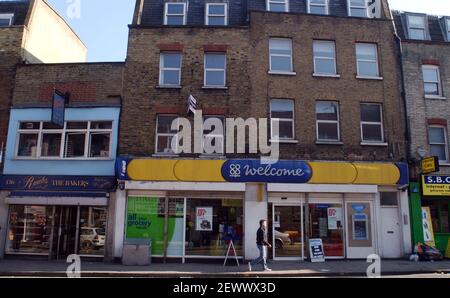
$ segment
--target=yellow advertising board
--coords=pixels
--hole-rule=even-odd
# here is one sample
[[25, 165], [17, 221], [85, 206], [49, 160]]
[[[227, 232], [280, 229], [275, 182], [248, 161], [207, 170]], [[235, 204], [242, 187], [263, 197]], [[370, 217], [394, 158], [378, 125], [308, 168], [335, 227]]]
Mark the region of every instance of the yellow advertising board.
[[433, 228], [430, 209], [429, 207], [422, 207], [422, 215], [423, 235], [425, 244], [429, 245], [430, 246], [435, 247], [435, 241]]
[[426, 175], [422, 176], [422, 187], [423, 195], [426, 196], [450, 196], [450, 176], [434, 175]]
[[438, 157], [433, 156], [431, 157], [427, 157], [421, 160], [423, 161], [421, 163], [422, 167], [422, 174], [427, 174], [437, 172], [439, 171], [439, 161]]

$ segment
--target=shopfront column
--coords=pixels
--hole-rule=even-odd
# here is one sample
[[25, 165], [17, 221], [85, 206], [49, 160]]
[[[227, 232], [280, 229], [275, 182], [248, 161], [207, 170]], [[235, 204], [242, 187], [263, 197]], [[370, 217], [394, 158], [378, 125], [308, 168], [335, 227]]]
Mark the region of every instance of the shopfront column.
[[117, 189], [115, 196], [115, 210], [114, 216], [115, 218], [114, 223], [113, 258], [122, 258], [123, 250], [124, 236], [126, 209], [126, 205], [127, 199], [126, 190]]
[[244, 240], [245, 242], [245, 250], [244, 259], [251, 259], [255, 258], [259, 256], [259, 252], [256, 245], [256, 233], [259, 227], [259, 221], [262, 219], [268, 219], [268, 206], [266, 184], [248, 183], [247, 182], [246, 187], [244, 208], [245, 234]]
[[4, 256], [5, 242], [6, 236], [7, 238], [8, 220], [8, 206], [5, 201], [6, 193], [7, 192], [0, 192], [0, 229], [1, 227], [0, 234], [0, 258], [1, 260]]

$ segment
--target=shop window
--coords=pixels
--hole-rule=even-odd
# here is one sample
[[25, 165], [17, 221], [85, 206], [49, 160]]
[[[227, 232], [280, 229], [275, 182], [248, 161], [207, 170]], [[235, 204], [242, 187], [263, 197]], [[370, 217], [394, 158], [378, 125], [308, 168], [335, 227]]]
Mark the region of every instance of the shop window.
[[232, 239], [238, 256], [242, 256], [243, 234], [243, 204], [242, 200], [236, 199], [192, 199], [187, 199], [186, 222], [186, 234], [185, 238], [186, 244], [185, 250], [187, 256], [206, 256], [225, 257], [230, 240]]
[[12, 25], [13, 23], [14, 14], [10, 13], [6, 13], [8, 14], [0, 14], [0, 27], [7, 27]]
[[[293, 100], [273, 99], [271, 102], [271, 140], [294, 140], [294, 104]], [[274, 123], [277, 123], [279, 128], [278, 133], [274, 130]]]
[[327, 101], [321, 101], [316, 103], [316, 119], [317, 141], [340, 141], [339, 116], [339, 106], [337, 102]]
[[8, 253], [17, 253], [40, 254], [48, 255], [49, 253], [51, 229], [51, 222], [53, 207], [37, 206], [11, 205], [9, 212], [9, 223], [8, 227], [6, 251]]
[[364, 78], [379, 78], [378, 60], [377, 45], [369, 43], [357, 43], [356, 46], [357, 71], [357, 76]]
[[331, 41], [313, 41], [314, 63], [314, 74], [325, 75], [336, 75], [336, 65], [335, 42]]
[[159, 86], [181, 86], [181, 69], [182, 53], [160, 53], [160, 71]]
[[398, 194], [395, 192], [381, 192], [380, 195], [380, 205], [383, 206], [398, 206]]
[[165, 6], [165, 11], [164, 24], [167, 25], [185, 25], [186, 23], [186, 3], [182, 2], [174, 2], [170, 3], [166, 3]]
[[[204, 124], [203, 137], [203, 153], [208, 154], [224, 154], [224, 145], [225, 143], [224, 138], [225, 124], [225, 120], [223, 116], [204, 116]], [[210, 129], [206, 129], [207, 126]]]
[[327, 15], [328, 15], [328, 0], [308, 0], [308, 13], [314, 14]]
[[422, 40], [423, 40], [427, 39], [427, 35], [426, 16], [422, 15], [407, 15], [407, 19], [408, 35], [409, 39]]
[[32, 158], [109, 158], [110, 154], [112, 126], [112, 121], [85, 121], [83, 122], [77, 121], [66, 122], [62, 129], [49, 122], [20, 122], [18, 133], [19, 135], [18, 140], [17, 157]]
[[330, 257], [344, 257], [343, 230], [344, 225], [343, 220], [342, 204], [331, 204], [321, 203], [319, 204], [309, 204], [310, 220], [310, 238], [321, 238], [323, 242], [325, 256]]
[[174, 115], [157, 115], [157, 122], [156, 145], [156, 153], [165, 154], [173, 154], [175, 153], [172, 147], [172, 140], [176, 137], [177, 131], [172, 129], [172, 123], [179, 117]]
[[449, 215], [450, 209], [449, 210], [450, 205], [448, 199], [441, 198], [437, 199], [425, 199], [421, 202], [423, 207], [429, 207], [430, 209], [431, 216], [433, 228], [434, 233], [450, 233], [450, 219]]
[[429, 126], [428, 131], [428, 136], [430, 148], [430, 154], [433, 156], [437, 156], [441, 162], [448, 162], [449, 158], [448, 149], [447, 132], [446, 127], [442, 126]]
[[270, 72], [281, 73], [285, 73], [289, 74], [293, 72], [292, 49], [292, 39], [271, 38], [269, 41], [270, 63]]
[[107, 208], [103, 207], [86, 207], [82, 206], [84, 207], [80, 207], [79, 240], [79, 247], [78, 252], [82, 255], [98, 255], [103, 256], [105, 253], [106, 233], [107, 219]]
[[209, 87], [225, 87], [226, 83], [226, 53], [205, 53], [204, 62], [204, 86]]
[[277, 12], [288, 12], [289, 10], [289, 0], [265, 0], [267, 1], [266, 6], [268, 11]]
[[368, 17], [368, 5], [367, 0], [348, 0], [348, 14], [349, 16], [358, 17]]
[[206, 8], [206, 25], [215, 26], [226, 26], [228, 23], [228, 18], [227, 16], [228, 12], [227, 3], [207, 3]]
[[423, 65], [422, 68], [424, 86], [424, 90], [425, 96], [442, 96], [442, 92], [440, 76], [439, 67], [434, 65]]
[[380, 143], [384, 141], [383, 125], [382, 118], [382, 106], [379, 104], [361, 104], [361, 134], [362, 142], [373, 143]]

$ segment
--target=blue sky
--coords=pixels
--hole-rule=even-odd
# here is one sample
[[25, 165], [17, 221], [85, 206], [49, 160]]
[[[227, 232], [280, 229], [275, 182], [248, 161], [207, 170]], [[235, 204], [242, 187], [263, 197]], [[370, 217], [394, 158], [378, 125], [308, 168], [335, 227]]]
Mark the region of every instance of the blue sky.
[[[88, 47], [88, 61], [123, 61], [126, 55], [128, 31], [128, 26], [131, 22], [136, 0], [47, 0], [68, 22]], [[450, 0], [388, 0], [392, 9], [441, 15], [446, 15], [450, 16]], [[71, 4], [78, 1], [80, 4], [80, 18], [72, 17], [70, 12]]]

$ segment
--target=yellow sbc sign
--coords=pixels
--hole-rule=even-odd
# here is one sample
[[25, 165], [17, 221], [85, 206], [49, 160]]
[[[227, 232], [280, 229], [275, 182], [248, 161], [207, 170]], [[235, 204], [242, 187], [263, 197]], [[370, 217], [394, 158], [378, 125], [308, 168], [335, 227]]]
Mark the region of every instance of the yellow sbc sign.
[[424, 175], [426, 176], [422, 176], [422, 185], [423, 195], [426, 196], [450, 196], [450, 176], [430, 175]]

